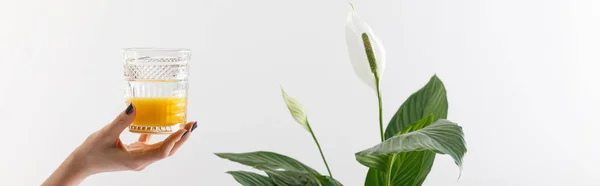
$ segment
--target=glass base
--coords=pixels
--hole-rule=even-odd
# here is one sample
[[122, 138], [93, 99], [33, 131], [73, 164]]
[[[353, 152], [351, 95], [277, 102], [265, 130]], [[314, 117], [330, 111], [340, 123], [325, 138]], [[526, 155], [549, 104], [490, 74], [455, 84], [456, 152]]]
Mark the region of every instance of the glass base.
[[175, 132], [182, 128], [182, 124], [177, 124], [169, 126], [143, 126], [133, 124], [129, 126], [129, 131], [133, 133], [150, 134], [170, 134]]

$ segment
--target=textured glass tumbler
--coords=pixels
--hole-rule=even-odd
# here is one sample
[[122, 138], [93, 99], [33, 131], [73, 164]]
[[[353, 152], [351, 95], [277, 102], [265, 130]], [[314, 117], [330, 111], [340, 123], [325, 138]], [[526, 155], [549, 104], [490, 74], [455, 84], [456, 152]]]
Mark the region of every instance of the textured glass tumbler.
[[136, 114], [135, 119], [129, 128], [129, 132], [138, 133], [166, 134], [175, 132], [184, 126], [186, 122], [188, 80], [188, 64], [191, 59], [191, 51], [184, 49], [137, 48], [123, 49], [124, 72], [125, 78], [125, 92], [126, 104], [133, 103]]

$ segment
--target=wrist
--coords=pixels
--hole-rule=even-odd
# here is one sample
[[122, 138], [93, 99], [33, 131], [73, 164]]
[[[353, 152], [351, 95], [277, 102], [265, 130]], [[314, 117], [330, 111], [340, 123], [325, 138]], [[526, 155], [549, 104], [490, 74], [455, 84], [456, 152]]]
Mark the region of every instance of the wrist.
[[85, 162], [81, 160], [83, 159], [75, 154], [72, 154], [66, 158], [59, 167], [46, 181], [43, 185], [66, 185], [71, 186], [78, 185], [86, 178], [92, 174], [86, 167]]
[[87, 166], [88, 166], [86, 162], [82, 160], [84, 159], [83, 158], [75, 155], [70, 155], [63, 163], [67, 170], [66, 171], [74, 177], [82, 180], [92, 174]]

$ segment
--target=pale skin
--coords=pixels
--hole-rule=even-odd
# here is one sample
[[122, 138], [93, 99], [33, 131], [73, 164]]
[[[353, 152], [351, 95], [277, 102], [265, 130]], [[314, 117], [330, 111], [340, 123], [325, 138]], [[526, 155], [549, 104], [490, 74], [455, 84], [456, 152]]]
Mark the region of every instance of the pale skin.
[[127, 145], [122, 142], [119, 136], [131, 123], [135, 117], [135, 108], [131, 104], [126, 110], [121, 113], [110, 123], [101, 129], [91, 134], [80, 146], [75, 149], [41, 186], [69, 186], [78, 185], [86, 178], [92, 175], [105, 172], [122, 171], [141, 171], [149, 165], [155, 162], [173, 155], [189, 138], [193, 130], [198, 126], [196, 122], [187, 123], [184, 128], [177, 131], [171, 134], [163, 141], [152, 144], [147, 143], [151, 137], [149, 134], [142, 134], [136, 142]]

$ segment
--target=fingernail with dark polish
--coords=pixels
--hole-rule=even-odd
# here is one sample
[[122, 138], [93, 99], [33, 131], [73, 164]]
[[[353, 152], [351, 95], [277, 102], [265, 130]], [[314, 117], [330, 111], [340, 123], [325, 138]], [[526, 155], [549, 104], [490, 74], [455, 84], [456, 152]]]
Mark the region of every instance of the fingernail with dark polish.
[[130, 103], [126, 110], [126, 114], [128, 115], [132, 113], [133, 111], [133, 105], [134, 104]]
[[197, 127], [197, 121], [195, 122], [194, 123], [191, 129], [192, 133]]
[[182, 138], [186, 136], [189, 132], [190, 131], [186, 131], [181, 137]]

